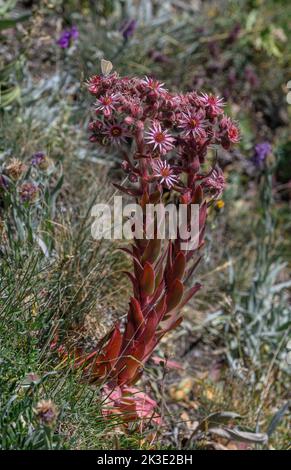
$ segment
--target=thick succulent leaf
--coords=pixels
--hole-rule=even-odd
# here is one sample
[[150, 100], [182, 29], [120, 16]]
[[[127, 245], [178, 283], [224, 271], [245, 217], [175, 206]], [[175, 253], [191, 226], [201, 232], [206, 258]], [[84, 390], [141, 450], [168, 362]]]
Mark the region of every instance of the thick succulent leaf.
[[123, 335], [123, 339], [122, 346], [121, 350], [122, 354], [126, 354], [128, 349], [129, 349], [136, 335], [136, 329], [134, 324], [131, 318], [132, 312], [131, 314], [131, 309], [129, 309], [127, 321], [124, 334]]
[[119, 356], [122, 342], [122, 336], [117, 325], [108, 343], [102, 352], [97, 357], [92, 366], [90, 371], [89, 367], [87, 371], [91, 375], [90, 379], [91, 382], [101, 379], [105, 378], [110, 372], [113, 368]]
[[159, 319], [157, 314], [156, 314], [154, 310], [153, 313], [149, 318], [147, 322], [146, 326], [144, 330], [143, 336], [143, 340], [146, 346], [150, 342], [155, 334], [157, 326]]
[[158, 271], [158, 273], [156, 269], [155, 284], [155, 289], [157, 289], [161, 282], [163, 278], [164, 270], [162, 265], [161, 265]]
[[143, 358], [145, 349], [145, 344], [141, 341], [134, 345], [130, 350], [127, 356], [122, 358], [118, 363], [117, 366], [120, 371], [118, 377], [118, 384], [121, 385], [125, 384], [129, 385], [133, 382], [136, 375], [143, 364], [142, 363]]
[[143, 293], [149, 296], [153, 294], [155, 289], [155, 274], [154, 270], [152, 266], [149, 262], [146, 262], [144, 266], [143, 272], [142, 276], [140, 280], [140, 284], [142, 292]]
[[183, 319], [183, 317], [176, 312], [172, 315], [169, 316], [167, 320], [163, 321], [160, 325], [159, 336], [159, 341], [163, 335], [164, 336], [167, 332], [168, 332], [176, 328], [180, 325]]
[[163, 296], [162, 297], [158, 303], [155, 310], [159, 318], [159, 319], [163, 318], [164, 314], [165, 314], [167, 305], [166, 302], [166, 298], [167, 297]]
[[180, 303], [183, 295], [184, 289], [183, 283], [179, 280], [177, 278], [171, 285], [166, 299], [167, 307], [166, 312], [169, 312], [178, 306]]
[[154, 263], [158, 257], [160, 253], [161, 249], [161, 240], [159, 239], [154, 239], [150, 240], [146, 248], [142, 257], [142, 262], [144, 263], [147, 261], [151, 263]]
[[194, 296], [196, 292], [198, 292], [202, 286], [200, 283], [196, 283], [194, 286], [187, 291], [185, 293], [181, 302], [180, 307], [181, 308]]
[[175, 258], [172, 270], [172, 278], [182, 280], [185, 271], [186, 265], [186, 258], [184, 254], [180, 251]]
[[196, 187], [193, 198], [192, 199], [192, 203], [195, 204], [201, 204], [203, 200], [203, 190], [201, 185], [200, 185]]
[[139, 329], [144, 322], [144, 319], [140, 304], [137, 299], [136, 299], [133, 297], [131, 297], [130, 306], [130, 322], [131, 320], [133, 324], [135, 328], [135, 329]]
[[111, 338], [108, 343], [105, 349], [105, 354], [106, 360], [110, 361], [111, 362], [116, 362], [117, 359], [119, 355], [122, 341], [122, 336], [120, 330], [118, 326], [116, 326]]

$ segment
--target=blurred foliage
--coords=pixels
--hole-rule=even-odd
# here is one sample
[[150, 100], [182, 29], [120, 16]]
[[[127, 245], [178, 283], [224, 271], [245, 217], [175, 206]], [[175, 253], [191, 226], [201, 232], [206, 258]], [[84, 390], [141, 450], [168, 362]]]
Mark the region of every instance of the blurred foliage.
[[[11, 103], [19, 98], [21, 93], [19, 85], [12, 85], [11, 82], [13, 76], [15, 77], [17, 73], [19, 74], [22, 62], [21, 57], [7, 63], [5, 61], [3, 56], [0, 60], [0, 110], [10, 105]], [[0, 44], [5, 36], [5, 30], [13, 28], [18, 24], [27, 20], [30, 16], [30, 14], [25, 14], [13, 16], [13, 9], [15, 8], [17, 1], [13, 0], [9, 0], [2, 6], [0, 6]]]
[[228, 289], [231, 297], [231, 313], [225, 324], [225, 338], [228, 349], [227, 355], [231, 365], [235, 367], [237, 361], [248, 367], [250, 362], [261, 373], [260, 368], [262, 364], [267, 363], [273, 360], [281, 369], [289, 369], [286, 360], [286, 345], [291, 329], [291, 311], [287, 289], [291, 287], [291, 279], [283, 280], [287, 264], [275, 251], [277, 233], [276, 229], [277, 217], [272, 210], [273, 201], [272, 190], [272, 177], [281, 159], [277, 155], [278, 161], [276, 165], [266, 166], [260, 177], [259, 194], [259, 205], [261, 212], [259, 220], [254, 228], [255, 240], [255, 255], [252, 270], [249, 276], [248, 288], [241, 288], [241, 276], [240, 271], [245, 271], [249, 262], [248, 258], [244, 259], [242, 264], [235, 267], [230, 264]]

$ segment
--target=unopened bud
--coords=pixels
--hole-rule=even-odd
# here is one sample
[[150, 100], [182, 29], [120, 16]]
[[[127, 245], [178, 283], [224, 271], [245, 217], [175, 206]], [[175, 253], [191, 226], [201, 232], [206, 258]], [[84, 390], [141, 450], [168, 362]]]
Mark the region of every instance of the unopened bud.
[[129, 163], [125, 160], [123, 160], [121, 164], [121, 168], [127, 173], [130, 171], [130, 167]]
[[138, 180], [138, 176], [136, 174], [132, 173], [129, 175], [129, 179], [131, 183], [136, 183]]

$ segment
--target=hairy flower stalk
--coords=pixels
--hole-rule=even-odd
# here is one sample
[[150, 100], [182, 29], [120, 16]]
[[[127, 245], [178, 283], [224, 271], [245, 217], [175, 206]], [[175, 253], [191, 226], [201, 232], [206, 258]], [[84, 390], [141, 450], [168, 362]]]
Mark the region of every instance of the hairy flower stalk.
[[[182, 248], [180, 233], [175, 240], [161, 241], [157, 237], [147, 240], [144, 222], [144, 239], [134, 239], [130, 247], [123, 250], [132, 257], [133, 271], [125, 273], [132, 282], [133, 294], [130, 299], [126, 323], [122, 329], [118, 323], [110, 333], [90, 355], [79, 354], [77, 365], [83, 367], [84, 374], [90, 382], [106, 383], [107, 390], [111, 390], [114, 409], [130, 404], [130, 416], [139, 417], [142, 413], [135, 408], [134, 394], [129, 400], [129, 392], [142, 374], [143, 366], [163, 336], [182, 322], [182, 308], [200, 288], [201, 284], [188, 285], [200, 259], [200, 252], [203, 247], [207, 208], [224, 190], [224, 177], [217, 165], [203, 172], [202, 165], [206, 163], [209, 147], [220, 146], [228, 148], [239, 139], [239, 132], [235, 124], [223, 114], [222, 99], [194, 92], [176, 95], [169, 93], [160, 82], [151, 78], [119, 77], [117, 73], [107, 75], [93, 76], [87, 83], [88, 90], [96, 99], [94, 120], [90, 123], [91, 141], [101, 145], [108, 145], [114, 140], [126, 157], [121, 166], [130, 177], [131, 184], [124, 186], [114, 184], [122, 192], [131, 196], [143, 209], [145, 215], [147, 204], [165, 203], [165, 193], [189, 207], [187, 225], [190, 224], [190, 204], [199, 204], [199, 239], [196, 247], [186, 250]], [[147, 417], [154, 413], [155, 404], [150, 398], [147, 402]], [[124, 403], [123, 394], [127, 397]]]

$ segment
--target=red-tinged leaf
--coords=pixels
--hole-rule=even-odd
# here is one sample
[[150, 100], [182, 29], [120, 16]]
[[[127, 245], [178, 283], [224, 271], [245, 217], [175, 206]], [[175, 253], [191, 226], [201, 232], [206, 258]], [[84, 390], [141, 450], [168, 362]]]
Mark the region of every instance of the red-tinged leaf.
[[165, 247], [162, 253], [159, 257], [159, 258], [156, 263], [155, 269], [158, 270], [164, 263], [164, 261], [168, 253], [168, 246], [167, 248]]
[[195, 294], [195, 293], [199, 291], [202, 286], [198, 283], [195, 284], [195, 285], [186, 292], [185, 292], [179, 305], [168, 314], [168, 310], [167, 313], [164, 317], [164, 320], [167, 320], [175, 315], [179, 314], [180, 311]]
[[146, 344], [144, 355], [144, 362], [147, 362], [149, 358], [152, 354], [158, 343], [158, 337], [155, 333], [155, 335], [153, 335], [151, 340]]
[[160, 321], [161, 318], [162, 319], [166, 311], [166, 305], [167, 307], [166, 300], [166, 296], [163, 296], [158, 303], [155, 310], [156, 310], [157, 315]]
[[125, 331], [123, 336], [122, 349], [121, 347], [122, 354], [125, 354], [132, 344], [136, 334], [136, 330], [132, 320], [131, 319], [131, 310], [129, 309]]
[[143, 323], [144, 323], [144, 319], [140, 304], [136, 298], [132, 297], [131, 296], [130, 305], [130, 319], [133, 323], [134, 326], [136, 330], [140, 329]]
[[142, 257], [142, 262], [144, 263], [147, 261], [151, 263], [154, 263], [158, 257], [160, 253], [161, 249], [161, 240], [159, 239], [154, 239], [150, 240], [146, 248]]
[[142, 363], [143, 358], [145, 349], [145, 344], [141, 341], [129, 350], [128, 355], [120, 360], [116, 366], [120, 372], [119, 371], [118, 378], [118, 385], [125, 385], [123, 384], [130, 385], [134, 380], [136, 375], [139, 371], [143, 364]]
[[120, 330], [118, 326], [116, 326], [111, 338], [107, 345], [105, 349], [105, 357], [107, 361], [111, 364], [111, 367], [113, 367], [115, 363], [118, 358], [120, 352], [122, 341], [122, 336]]
[[159, 286], [156, 290], [149, 303], [144, 307], [143, 311], [145, 318], [147, 315], [158, 301], [160, 300], [161, 296], [165, 294], [165, 285], [164, 281], [162, 281]]
[[185, 271], [186, 263], [186, 258], [184, 254], [180, 251], [177, 255], [173, 264], [172, 273], [172, 278], [182, 280]]
[[134, 196], [136, 197], [141, 195], [142, 194], [141, 190], [132, 188], [126, 188], [116, 183], [113, 183], [113, 186], [122, 192], [129, 195]]
[[184, 289], [183, 283], [179, 280], [175, 279], [171, 285], [166, 299], [167, 307], [166, 312], [168, 313], [179, 305], [181, 301], [183, 295]]
[[149, 296], [153, 294], [155, 289], [155, 274], [154, 270], [152, 266], [149, 262], [146, 262], [144, 266], [143, 272], [142, 276], [140, 280], [140, 284], [142, 292]]
[[161, 282], [163, 278], [164, 270], [162, 265], [161, 264], [160, 268], [155, 277], [155, 290], [157, 289]]
[[203, 190], [201, 185], [198, 185], [195, 190], [194, 195], [192, 199], [192, 203], [195, 204], [201, 204], [203, 200]]
[[202, 286], [200, 283], [196, 283], [195, 285], [186, 292], [185, 293], [183, 297], [182, 301], [180, 305], [180, 309], [181, 308], [197, 293], [195, 292], [198, 292]]
[[150, 194], [149, 198], [149, 202], [153, 204], [157, 204], [160, 200], [161, 196], [161, 192], [158, 190], [154, 192], [155, 193]]
[[157, 326], [159, 320], [157, 315], [153, 310], [153, 313], [150, 318], [148, 318], [146, 325], [146, 326], [143, 333], [142, 338], [146, 346], [150, 342], [155, 334]]
[[168, 248], [167, 253], [167, 257], [166, 270], [167, 272], [171, 272], [172, 270], [172, 266], [173, 246], [173, 242], [170, 242]]
[[86, 371], [89, 377], [91, 383], [102, 379], [108, 376], [108, 375], [115, 365], [119, 357], [122, 341], [122, 336], [117, 325], [108, 343], [102, 352], [98, 356], [92, 365], [92, 367], [88, 367]]
[[159, 339], [163, 336], [168, 332], [178, 327], [181, 323], [183, 319], [183, 317], [181, 316], [174, 316], [173, 318], [171, 317], [163, 326]]

